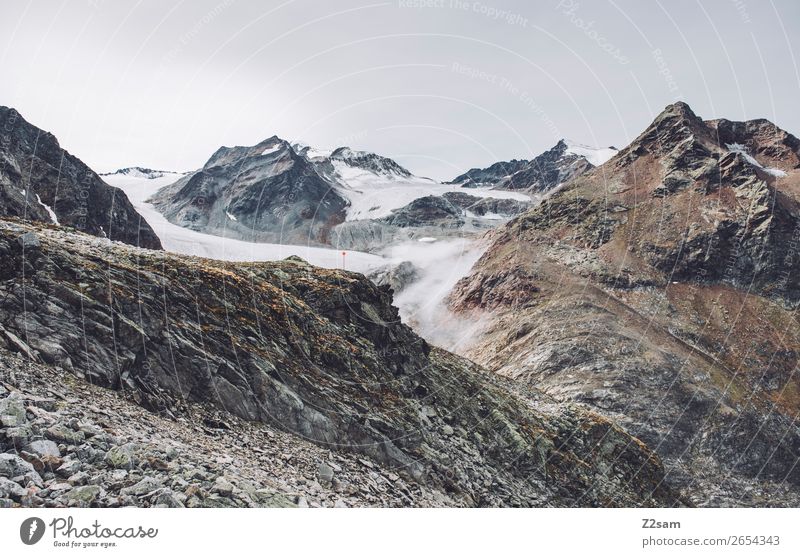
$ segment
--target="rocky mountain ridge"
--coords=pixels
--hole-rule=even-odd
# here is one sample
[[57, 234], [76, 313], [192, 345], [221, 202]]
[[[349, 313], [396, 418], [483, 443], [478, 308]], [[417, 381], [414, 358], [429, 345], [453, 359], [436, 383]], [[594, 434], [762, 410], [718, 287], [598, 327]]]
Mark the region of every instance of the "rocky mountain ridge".
[[147, 222], [140, 216], [122, 191], [107, 184], [93, 171], [76, 157], [63, 150], [54, 136], [30, 124], [15, 109], [0, 106], [0, 215], [10, 216], [69, 226], [93, 235], [97, 235], [152, 249], [161, 249], [161, 243]]
[[152, 199], [152, 203], [170, 222], [195, 230], [222, 236], [229, 236], [251, 241], [292, 244], [297, 243], [326, 244], [332, 227], [344, 220], [344, 212], [347, 202], [328, 182], [319, 175], [313, 163], [296, 153], [288, 142], [274, 136], [250, 147], [223, 147], [217, 150], [200, 170], [187, 175], [159, 191]]
[[[223, 147], [212, 156], [202, 170], [186, 176], [159, 191], [150, 201], [170, 222], [204, 233], [253, 241], [335, 247], [341, 249], [377, 252], [393, 245], [423, 237], [445, 238], [479, 234], [527, 207], [528, 203], [499, 195], [492, 197], [471, 190], [457, 191], [427, 178], [418, 177], [391, 159], [377, 154], [340, 147], [332, 151], [319, 150], [302, 143], [293, 144], [274, 136], [252, 147]], [[438, 220], [426, 215], [435, 209], [442, 212]]]
[[118, 169], [112, 172], [98, 174], [101, 176], [115, 176], [119, 175], [150, 179], [156, 179], [174, 175], [176, 179], [185, 173], [173, 171], [157, 170], [135, 166], [133, 167], [127, 167]]
[[798, 263], [790, 246], [800, 222], [797, 200], [798, 140], [765, 120], [743, 122], [703, 121], [683, 102], [668, 106], [635, 141], [602, 167], [576, 178], [541, 204], [494, 231], [491, 246], [469, 275], [458, 284], [451, 298], [451, 309], [486, 323], [465, 353], [489, 368], [524, 385], [534, 385], [561, 400], [572, 400], [604, 413], [655, 450], [666, 462], [668, 480], [697, 505], [764, 504], [797, 504], [800, 482], [796, 465], [800, 449], [800, 431], [794, 419], [800, 399], [795, 367], [800, 357], [800, 343], [796, 318]]

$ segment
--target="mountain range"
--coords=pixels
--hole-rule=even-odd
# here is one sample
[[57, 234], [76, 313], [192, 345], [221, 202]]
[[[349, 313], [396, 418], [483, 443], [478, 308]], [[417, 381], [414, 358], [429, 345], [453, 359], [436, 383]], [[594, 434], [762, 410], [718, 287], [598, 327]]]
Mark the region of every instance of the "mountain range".
[[[702, 120], [684, 103], [669, 105], [629, 146], [596, 150], [563, 140], [532, 160], [514, 160], [468, 171], [447, 184], [416, 176], [390, 158], [342, 147], [327, 152], [273, 136], [251, 147], [221, 147], [199, 170], [183, 174], [133, 167], [100, 177], [11, 109], [0, 110], [0, 261], [0, 506], [29, 506], [796, 506], [800, 500], [800, 426], [796, 423], [800, 386], [794, 371], [800, 360], [798, 260], [800, 140], [767, 121]], [[279, 261], [227, 261], [191, 256], [189, 244], [244, 241], [255, 251], [273, 243], [310, 245], [309, 257], [337, 256], [324, 269], [295, 256]], [[90, 184], [84, 212], [79, 202], [84, 183]], [[91, 392], [92, 404], [76, 403]]]

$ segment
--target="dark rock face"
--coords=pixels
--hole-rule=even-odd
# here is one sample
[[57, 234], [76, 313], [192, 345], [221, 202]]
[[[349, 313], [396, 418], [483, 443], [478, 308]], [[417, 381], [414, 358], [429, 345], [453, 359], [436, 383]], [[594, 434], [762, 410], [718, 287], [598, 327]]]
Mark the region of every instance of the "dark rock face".
[[[680, 503], [664, 483], [662, 465], [650, 450], [605, 419], [572, 406], [559, 404], [529, 389], [523, 394], [512, 394], [498, 381], [463, 359], [430, 347], [399, 321], [389, 293], [356, 273], [315, 268], [296, 260], [275, 263], [232, 264], [109, 245], [85, 236], [0, 220], [0, 294], [0, 347], [70, 370], [96, 384], [120, 390], [145, 406], [164, 415], [180, 415], [191, 401], [209, 403], [244, 419], [270, 423], [329, 448], [361, 453], [419, 483], [456, 493], [465, 505], [667, 505]], [[37, 236], [38, 246], [23, 252], [17, 239], [28, 232]]]
[[394, 210], [391, 215], [375, 220], [376, 223], [402, 228], [417, 227], [459, 228], [463, 226], [468, 212], [479, 217], [494, 214], [507, 217], [518, 214], [530, 207], [529, 203], [511, 199], [485, 198], [470, 195], [465, 192], [447, 192], [440, 196], [427, 196], [416, 199], [404, 207]]
[[[35, 363], [0, 348], [0, 386], [0, 421], [0, 507], [154, 507], [187, 508], [250, 507], [459, 506], [462, 501], [440, 490], [427, 489], [362, 456], [340, 452], [336, 453], [266, 424], [241, 420], [208, 404], [193, 403], [179, 421], [151, 413], [115, 392], [66, 376], [62, 369]], [[59, 432], [59, 443], [44, 439], [54, 431]], [[307, 481], [308, 470], [318, 470], [317, 480]]]
[[89, 234], [103, 236], [130, 244], [153, 249], [161, 249], [160, 241], [146, 221], [140, 216], [122, 191], [107, 184], [94, 172], [77, 158], [63, 150], [54, 136], [28, 123], [16, 110], [0, 106], [0, 215], [29, 219], [46, 223], [55, 222], [47, 207], [53, 211], [59, 224], [72, 227]]
[[464, 224], [462, 209], [452, 203], [443, 197], [437, 196], [427, 196], [416, 199], [404, 207], [393, 211], [391, 215], [375, 220], [380, 223], [401, 228], [431, 226], [446, 228], [458, 228]]
[[439, 196], [428, 196], [417, 199], [382, 218], [367, 220], [348, 221], [336, 226], [331, 236], [331, 243], [341, 248], [380, 252], [390, 245], [427, 238], [442, 240], [472, 236], [476, 237], [495, 227], [504, 220], [525, 211], [532, 204], [524, 201], [476, 196], [459, 191], [445, 193]]
[[301, 243], [326, 244], [331, 228], [344, 220], [347, 201], [335, 191], [331, 184], [320, 176], [311, 162], [296, 153], [288, 143], [276, 137], [272, 137], [253, 147], [221, 147], [199, 171], [190, 174], [158, 192], [152, 200], [157, 209], [175, 224], [211, 234], [236, 237], [244, 240], [293, 244]]
[[[477, 361], [524, 384], [532, 384], [561, 399], [577, 401], [604, 413], [653, 448], [667, 463], [667, 480], [695, 503], [705, 505], [794, 505], [800, 497], [800, 474], [796, 465], [800, 447], [800, 429], [795, 420], [800, 382], [793, 371], [800, 361], [800, 337], [795, 307], [798, 302], [800, 262], [794, 255], [800, 222], [797, 193], [797, 139], [768, 122], [702, 121], [683, 102], [668, 107], [636, 140], [602, 168], [580, 176], [538, 206], [497, 230], [484, 257], [453, 292], [452, 309], [491, 316], [490, 323], [468, 353]], [[779, 485], [785, 481], [790, 486], [785, 493]]]
[[419, 278], [419, 271], [410, 261], [404, 261], [396, 265], [391, 264], [385, 267], [374, 270], [367, 275], [370, 280], [379, 286], [389, 286], [395, 294], [400, 292], [407, 286]]
[[454, 178], [450, 183], [458, 184], [462, 184], [466, 187], [484, 187], [497, 185], [505, 181], [508, 177], [521, 170], [528, 167], [530, 161], [526, 160], [521, 160], [513, 159], [509, 161], [497, 162], [486, 168], [474, 168]]
[[524, 190], [534, 193], [544, 193], [581, 175], [595, 167], [582, 156], [569, 153], [567, 144], [562, 140], [551, 149], [533, 159], [525, 168], [521, 169], [497, 186], [505, 189]]

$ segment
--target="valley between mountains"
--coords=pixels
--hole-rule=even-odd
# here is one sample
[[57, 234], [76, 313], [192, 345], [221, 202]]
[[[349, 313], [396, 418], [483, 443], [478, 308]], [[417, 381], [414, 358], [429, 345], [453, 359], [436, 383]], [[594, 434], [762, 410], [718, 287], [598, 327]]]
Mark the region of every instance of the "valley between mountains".
[[796, 312], [800, 298], [800, 140], [766, 120], [704, 120], [683, 103], [670, 104], [629, 146], [597, 149], [563, 140], [531, 160], [511, 160], [469, 170], [447, 183], [417, 176], [390, 158], [344, 146], [326, 150], [272, 136], [253, 146], [220, 147], [199, 170], [181, 172], [132, 167], [100, 176], [11, 107], [0, 111], [0, 506], [50, 507], [463, 506], [797, 506], [800, 502], [800, 332]]

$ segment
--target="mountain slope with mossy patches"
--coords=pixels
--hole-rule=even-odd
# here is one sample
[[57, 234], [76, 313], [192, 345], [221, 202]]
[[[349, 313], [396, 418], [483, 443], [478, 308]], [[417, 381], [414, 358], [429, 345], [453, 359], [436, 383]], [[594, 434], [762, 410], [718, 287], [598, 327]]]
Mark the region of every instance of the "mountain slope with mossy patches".
[[400, 322], [388, 289], [376, 286], [359, 273], [315, 268], [298, 259], [269, 263], [227, 263], [130, 248], [59, 230], [11, 221], [0, 221], [0, 291], [0, 337], [5, 348], [120, 392], [157, 414], [181, 420], [195, 403], [208, 404], [247, 421], [270, 424], [333, 451], [364, 455], [409, 481], [447, 494], [464, 505], [652, 506], [681, 504], [664, 480], [662, 464], [649, 449], [603, 417], [534, 392], [514, 394], [501, 381], [470, 362], [430, 346]]

